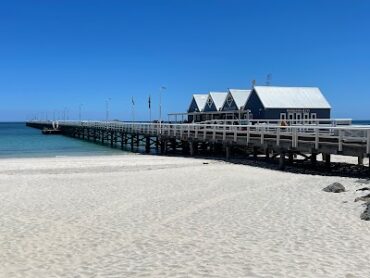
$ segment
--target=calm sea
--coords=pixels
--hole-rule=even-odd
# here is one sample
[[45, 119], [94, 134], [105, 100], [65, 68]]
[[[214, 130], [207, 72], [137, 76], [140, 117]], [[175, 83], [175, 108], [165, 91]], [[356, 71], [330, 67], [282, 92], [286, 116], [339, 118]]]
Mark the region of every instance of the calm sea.
[[45, 157], [68, 156], [93, 155], [114, 155], [125, 153], [118, 149], [112, 149], [108, 147], [59, 135], [42, 135], [40, 130], [28, 127], [25, 126], [25, 123], [0, 123], [0, 158], [13, 157]]

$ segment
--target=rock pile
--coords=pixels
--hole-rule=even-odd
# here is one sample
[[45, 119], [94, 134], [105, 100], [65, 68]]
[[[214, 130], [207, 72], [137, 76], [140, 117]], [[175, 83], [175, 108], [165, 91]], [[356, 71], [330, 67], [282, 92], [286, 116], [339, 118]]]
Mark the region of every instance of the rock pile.
[[323, 187], [323, 191], [327, 192], [338, 193], [345, 192], [346, 190], [344, 186], [341, 184], [336, 182], [332, 184], [324, 188]]

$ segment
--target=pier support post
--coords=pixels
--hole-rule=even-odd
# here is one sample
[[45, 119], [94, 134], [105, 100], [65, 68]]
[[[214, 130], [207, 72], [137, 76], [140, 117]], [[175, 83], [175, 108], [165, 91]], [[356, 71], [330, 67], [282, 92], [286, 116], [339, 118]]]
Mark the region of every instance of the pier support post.
[[146, 137], [145, 140], [145, 151], [146, 153], [150, 153], [150, 137]]
[[159, 139], [157, 136], [155, 139], [155, 147], [157, 152], [158, 152], [160, 143], [159, 140]]
[[112, 130], [110, 133], [110, 146], [113, 147], [114, 143], [114, 134], [113, 136], [114, 132]]
[[105, 140], [104, 136], [104, 132], [102, 129], [101, 134], [101, 143], [104, 144], [104, 138]]
[[131, 151], [133, 151], [134, 147], [134, 134], [131, 134], [130, 147], [131, 145]]
[[230, 158], [230, 147], [231, 146], [227, 145], [225, 147], [225, 152], [226, 160], [229, 160]]
[[191, 156], [193, 156], [197, 154], [198, 147], [198, 143], [196, 142], [189, 142], [189, 151]]
[[325, 168], [330, 169], [331, 165], [331, 155], [329, 154], [324, 154], [323, 152], [322, 157], [323, 155], [323, 159], [325, 163]]
[[279, 170], [284, 170], [285, 168], [285, 152], [283, 151], [281, 151], [279, 159]]
[[173, 152], [176, 152], [176, 139], [171, 139], [170, 142], [171, 148]]
[[137, 132], [136, 137], [136, 146], [139, 147], [140, 141], [140, 136]]
[[124, 148], [124, 134], [122, 131], [120, 135], [121, 135], [121, 150], [125, 149]]
[[184, 155], [188, 155], [189, 153], [189, 145], [187, 141], [181, 141], [182, 153]]
[[256, 159], [258, 158], [258, 147], [253, 147], [253, 158]]
[[291, 150], [288, 155], [288, 161], [289, 165], [293, 165], [294, 161], [294, 154]]
[[160, 150], [161, 154], [167, 154], [167, 141], [162, 139], [160, 142]]
[[358, 165], [364, 165], [364, 156], [362, 155], [360, 156], [358, 156]]
[[267, 147], [265, 150], [265, 159], [267, 162], [270, 158], [270, 149]]
[[316, 153], [312, 153], [310, 158], [312, 167], [316, 167], [317, 163], [317, 154]]

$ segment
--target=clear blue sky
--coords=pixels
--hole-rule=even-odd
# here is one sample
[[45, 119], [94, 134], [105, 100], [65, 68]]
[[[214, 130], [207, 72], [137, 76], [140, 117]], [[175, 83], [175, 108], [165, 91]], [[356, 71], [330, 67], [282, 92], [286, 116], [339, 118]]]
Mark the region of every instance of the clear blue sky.
[[353, 0], [341, 1], [254, 0], [194, 1], [189, 0], [155, 1], [78, 1], [19, 1], [0, 1], [0, 121], [23, 120], [38, 112], [62, 111], [66, 106], [70, 111], [70, 118], [78, 118], [78, 104], [83, 103], [83, 117], [91, 119], [105, 119], [105, 99], [111, 98], [111, 118], [131, 120], [131, 95], [135, 98], [137, 119], [148, 119], [147, 97], [152, 94], [153, 118], [158, 116], [158, 98], [160, 85], [165, 85], [167, 89], [163, 96], [164, 112], [186, 111], [192, 94], [230, 88], [249, 88], [252, 78], [264, 85], [267, 73], [272, 73], [272, 85], [305, 86], [319, 86], [332, 105], [335, 117], [350, 117], [356, 119], [370, 119], [370, 1]]

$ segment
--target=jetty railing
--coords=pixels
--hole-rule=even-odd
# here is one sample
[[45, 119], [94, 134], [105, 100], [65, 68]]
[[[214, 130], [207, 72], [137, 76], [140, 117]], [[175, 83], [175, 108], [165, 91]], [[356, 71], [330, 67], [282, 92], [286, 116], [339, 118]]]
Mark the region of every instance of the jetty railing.
[[265, 124], [233, 125], [215, 124], [193, 123], [184, 124], [152, 123], [140, 123], [134, 122], [130, 123], [115, 121], [71, 121], [45, 122], [37, 121], [37, 123], [51, 124], [62, 127], [67, 126], [83, 127], [149, 135], [154, 136], [165, 136], [191, 140], [208, 140], [234, 142], [236, 143], [242, 141], [248, 144], [252, 140], [258, 139], [261, 144], [270, 143], [279, 146], [283, 143], [289, 142], [292, 148], [297, 148], [299, 144], [306, 143], [313, 144], [315, 149], [324, 144], [336, 148], [338, 152], [342, 152], [344, 146], [354, 146], [364, 148], [363, 154], [369, 156], [370, 154], [370, 126], [336, 126], [314, 125], [303, 125], [282, 126], [275, 124]]

